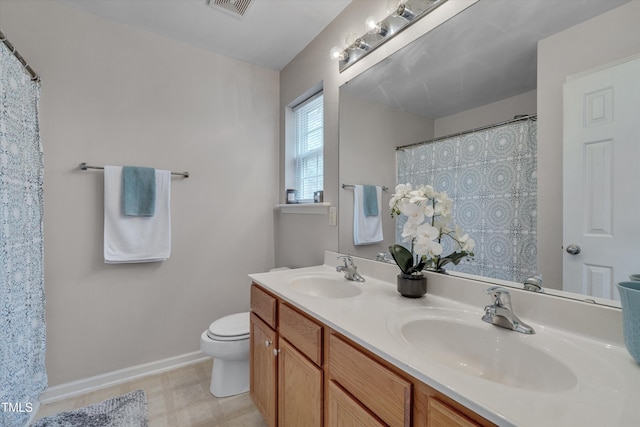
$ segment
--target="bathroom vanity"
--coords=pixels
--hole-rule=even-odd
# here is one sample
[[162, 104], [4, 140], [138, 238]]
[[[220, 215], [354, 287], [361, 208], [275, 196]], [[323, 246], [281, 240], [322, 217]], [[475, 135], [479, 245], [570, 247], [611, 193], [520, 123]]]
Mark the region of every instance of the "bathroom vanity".
[[[428, 295], [415, 300], [401, 297], [395, 290], [395, 266], [357, 258], [358, 271], [367, 279], [364, 283], [348, 281], [335, 270], [337, 253], [327, 252], [322, 266], [251, 275], [251, 396], [269, 426], [329, 426], [352, 425], [379, 426], [492, 426], [640, 425], [640, 411], [636, 403], [640, 395], [640, 368], [627, 353], [618, 334], [610, 332], [619, 326], [620, 309], [588, 306], [583, 303], [512, 290], [514, 310], [536, 330], [534, 335], [525, 335], [482, 322], [483, 307], [491, 302], [484, 291], [490, 285], [443, 275], [429, 275]], [[591, 310], [598, 328], [576, 326], [571, 322], [585, 310]], [[567, 325], [560, 325], [564, 315]]]

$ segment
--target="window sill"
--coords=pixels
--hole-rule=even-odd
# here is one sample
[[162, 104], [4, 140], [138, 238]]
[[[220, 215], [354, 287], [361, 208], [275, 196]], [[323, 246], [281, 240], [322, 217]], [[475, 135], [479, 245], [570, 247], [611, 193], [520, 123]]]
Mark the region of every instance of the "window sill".
[[324, 202], [322, 203], [311, 203], [289, 204], [280, 204], [276, 205], [276, 209], [280, 209], [281, 213], [286, 214], [328, 214], [328, 209], [332, 203]]

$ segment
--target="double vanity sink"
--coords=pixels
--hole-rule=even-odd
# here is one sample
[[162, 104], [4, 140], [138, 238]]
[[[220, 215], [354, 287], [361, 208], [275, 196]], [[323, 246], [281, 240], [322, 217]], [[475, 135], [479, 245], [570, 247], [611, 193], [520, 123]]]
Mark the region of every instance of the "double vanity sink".
[[[347, 280], [331, 264], [307, 268], [251, 275], [253, 280], [289, 303], [334, 329], [400, 369], [498, 425], [566, 426], [571, 425], [640, 425], [640, 410], [636, 403], [640, 397], [640, 369], [626, 352], [625, 347], [561, 329], [561, 325], [546, 324], [538, 319], [525, 318], [535, 330], [535, 334], [529, 335], [498, 327], [482, 321], [483, 309], [491, 301], [481, 291], [476, 305], [466, 304], [429, 291], [425, 297], [417, 299], [404, 298], [397, 293], [389, 272], [381, 275], [382, 280], [363, 274], [367, 281], [361, 283]], [[462, 287], [470, 286], [469, 280], [460, 279]], [[438, 277], [430, 275], [428, 281], [438, 281]], [[395, 267], [383, 265], [375, 268]]]

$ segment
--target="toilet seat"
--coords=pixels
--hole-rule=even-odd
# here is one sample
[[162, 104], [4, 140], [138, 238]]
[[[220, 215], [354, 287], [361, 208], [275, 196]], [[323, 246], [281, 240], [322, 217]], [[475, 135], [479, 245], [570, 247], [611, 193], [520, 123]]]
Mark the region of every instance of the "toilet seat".
[[250, 322], [250, 312], [245, 312], [243, 313], [237, 313], [223, 317], [211, 323], [207, 332], [207, 336], [213, 340], [222, 341], [237, 341], [247, 339], [249, 338]]

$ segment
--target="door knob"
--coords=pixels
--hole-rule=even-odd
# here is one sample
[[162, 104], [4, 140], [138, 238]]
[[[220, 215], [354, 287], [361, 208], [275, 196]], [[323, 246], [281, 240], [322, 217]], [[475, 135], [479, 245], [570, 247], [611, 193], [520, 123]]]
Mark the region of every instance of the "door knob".
[[567, 245], [566, 252], [572, 255], [576, 255], [580, 253], [581, 252], [581, 248], [577, 245], [573, 244]]

